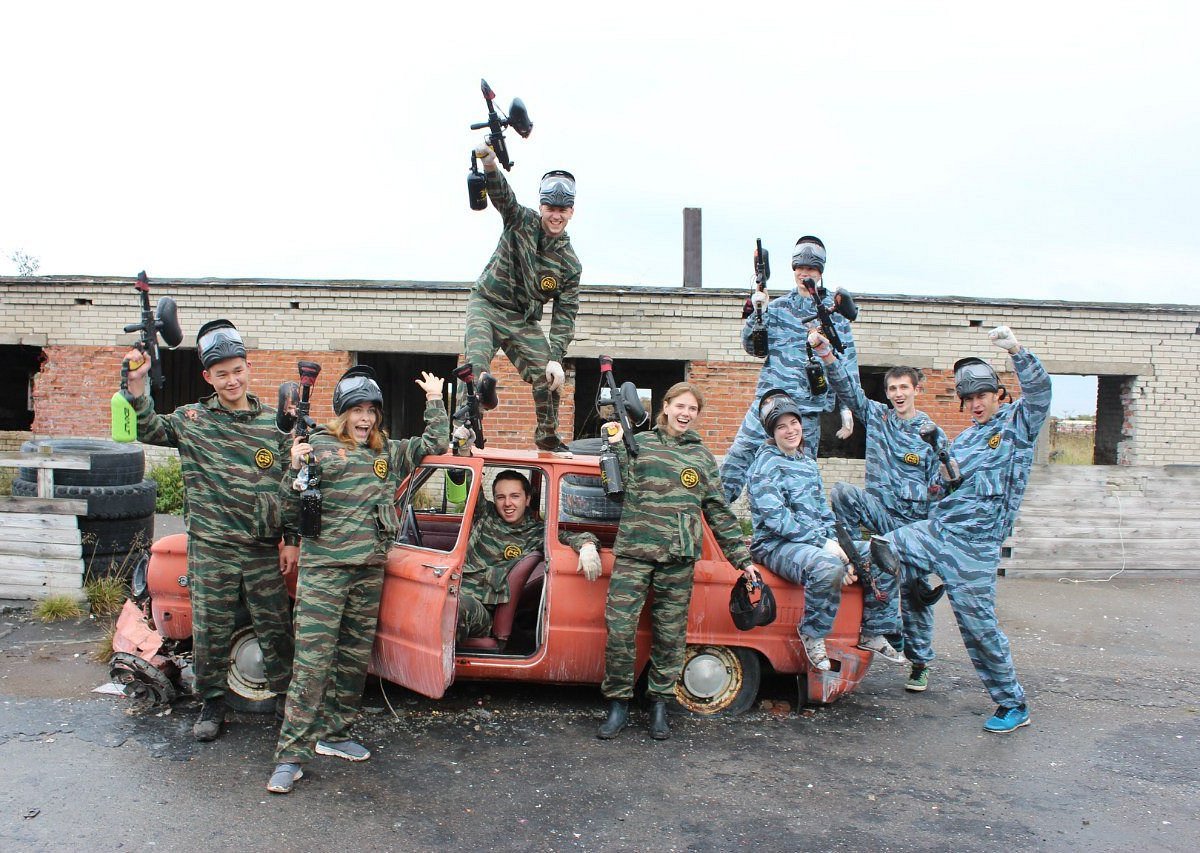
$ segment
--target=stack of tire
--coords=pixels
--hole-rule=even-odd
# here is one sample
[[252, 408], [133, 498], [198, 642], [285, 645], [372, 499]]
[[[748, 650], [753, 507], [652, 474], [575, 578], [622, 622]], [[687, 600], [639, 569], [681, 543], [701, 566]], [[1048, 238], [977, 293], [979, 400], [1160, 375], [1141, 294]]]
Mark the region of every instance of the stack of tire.
[[[149, 548], [153, 540], [157, 483], [145, 478], [145, 456], [141, 446], [98, 439], [63, 438], [26, 441], [20, 449], [25, 452], [43, 452], [40, 448], [47, 447], [60, 454], [88, 454], [92, 464], [89, 470], [54, 469], [55, 497], [87, 501], [87, 515], [78, 519], [83, 541], [83, 564], [89, 576], [129, 573], [136, 559], [130, 553]], [[20, 468], [12, 487], [13, 496], [37, 496], [37, 469]]]
[[[622, 512], [622, 502], [607, 497], [600, 476], [569, 474], [562, 478], [560, 501], [560, 520], [580, 522], [597, 521], [618, 521]], [[567, 447], [576, 455], [599, 455], [602, 448], [602, 441], [599, 437], [572, 441]]]

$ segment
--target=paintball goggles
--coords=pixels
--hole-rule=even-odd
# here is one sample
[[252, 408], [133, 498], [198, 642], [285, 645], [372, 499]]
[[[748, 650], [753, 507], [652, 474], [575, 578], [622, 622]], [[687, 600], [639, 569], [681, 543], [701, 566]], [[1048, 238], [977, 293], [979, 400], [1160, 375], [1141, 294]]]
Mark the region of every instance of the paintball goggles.
[[[599, 359], [602, 385], [597, 397], [596, 405], [598, 414], [606, 406], [612, 406], [623, 433], [622, 440], [630, 457], [637, 457], [638, 451], [632, 427], [644, 425], [650, 417], [642, 404], [635, 384], [627, 381], [618, 386], [612, 372], [613, 361], [611, 357], [602, 355]], [[603, 444], [600, 460], [601, 479], [607, 497], [618, 500], [624, 492], [618, 457], [607, 440], [609, 436], [602, 436]]]
[[[488, 117], [487, 121], [471, 124], [470, 129], [475, 130], [487, 128], [489, 132], [487, 143], [494, 152], [499, 162], [506, 171], [511, 171], [514, 164], [508, 153], [504, 131], [509, 126], [523, 138], [528, 138], [533, 126], [523, 101], [519, 98], [514, 98], [507, 115], [501, 115], [494, 103], [496, 96], [486, 80], [481, 80], [481, 91], [487, 105]], [[468, 175], [468, 192], [471, 209], [482, 210], [486, 208], [487, 202], [485, 178], [479, 169], [476, 155], [472, 151], [470, 171]]]
[[[764, 358], [768, 356], [768, 334], [763, 315], [763, 302], [752, 297], [744, 303], [742, 318], [744, 320], [754, 314], [755, 319], [750, 334], [750, 344], [752, 353], [755, 357]], [[756, 241], [756, 252], [754, 258], [755, 283], [756, 293], [765, 293], [770, 274], [769, 253], [763, 248], [759, 237]]]
[[[139, 292], [141, 318], [138, 322], [125, 325], [124, 332], [139, 332], [141, 336], [134, 346], [151, 361], [150, 378], [152, 387], [161, 389], [165, 382], [160, 360], [159, 339], [170, 349], [174, 349], [180, 345], [183, 336], [177, 313], [177, 305], [173, 298], [166, 296], [160, 298], [155, 308], [151, 310], [149, 298], [150, 286], [145, 271], [140, 271], [134, 286]], [[112, 436], [115, 441], [128, 443], [136, 440], [136, 415], [132, 406], [133, 397], [128, 390], [128, 372], [141, 366], [142, 360], [132, 364], [126, 359], [122, 364], [120, 389], [111, 399], [112, 419]]]

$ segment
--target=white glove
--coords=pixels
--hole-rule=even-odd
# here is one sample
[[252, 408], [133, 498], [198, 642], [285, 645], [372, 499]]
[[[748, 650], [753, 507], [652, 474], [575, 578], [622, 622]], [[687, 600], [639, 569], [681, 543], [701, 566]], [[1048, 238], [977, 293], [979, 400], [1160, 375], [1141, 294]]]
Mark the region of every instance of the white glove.
[[497, 163], [496, 156], [494, 152], [485, 141], [480, 143], [475, 149], [474, 152], [484, 168], [490, 171], [494, 171]]
[[840, 545], [835, 539], [827, 539], [822, 549], [827, 553], [838, 558], [844, 564], [849, 564], [849, 559]]
[[1011, 354], [1015, 354], [1021, 347], [1021, 345], [1012, 331], [1008, 326], [1001, 325], [989, 332], [989, 337], [993, 344], [1007, 351]]
[[840, 439], [848, 439], [853, 433], [853, 416], [851, 411], [847, 408], [843, 407], [840, 411], [841, 421], [841, 428], [836, 432], [836, 436]]
[[468, 456], [472, 455], [471, 448], [475, 441], [475, 432], [464, 424], [458, 424], [451, 433], [453, 455], [460, 456]]
[[618, 422], [608, 422], [602, 425], [601, 431], [602, 437], [606, 437], [608, 444], [616, 444], [622, 441], [623, 437], [623, 429]]
[[808, 339], [808, 344], [813, 350], [814, 355], [819, 358], [824, 359], [831, 355], [833, 351], [832, 346], [822, 333], [814, 329], [809, 332]]
[[545, 375], [549, 385], [549, 390], [552, 392], [560, 390], [565, 382], [565, 374], [562, 365], [557, 361], [549, 361], [546, 366], [545, 371]]
[[760, 291], [756, 289], [752, 294], [750, 298], [751, 303], [754, 308], [759, 311], [766, 310], [769, 302], [769, 296], [765, 290]]
[[588, 541], [580, 548], [577, 572], [582, 573], [588, 581], [594, 581], [600, 576], [602, 568], [600, 558], [595, 543]]

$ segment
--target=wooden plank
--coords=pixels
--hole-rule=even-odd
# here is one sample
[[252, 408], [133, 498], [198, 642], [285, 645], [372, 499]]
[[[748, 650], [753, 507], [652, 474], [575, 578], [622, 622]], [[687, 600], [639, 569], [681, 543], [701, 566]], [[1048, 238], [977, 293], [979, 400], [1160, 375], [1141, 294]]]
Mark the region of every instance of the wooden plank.
[[0, 556], [16, 556], [58, 559], [82, 559], [82, 544], [78, 542], [74, 543], [51, 543], [43, 541], [15, 540], [0, 541]]
[[81, 560], [76, 560], [24, 557], [0, 555], [0, 574], [7, 571], [26, 572], [39, 572], [76, 573], [83, 575], [83, 565]]
[[1126, 542], [1162, 538], [1189, 538], [1200, 540], [1200, 523], [1176, 519], [1167, 519], [1157, 524], [1150, 518], [1133, 526], [1089, 526], [1065, 524], [1060, 527], [1037, 524], [1019, 524], [1014, 528], [1013, 544], [1021, 544], [1033, 541], [1051, 539], [1055, 540], [1096, 539], [1118, 541], [1123, 538]]
[[21, 467], [28, 468], [51, 469], [86, 470], [91, 469], [90, 454], [47, 454], [13, 451], [0, 452], [0, 467]]
[[61, 573], [42, 571], [16, 571], [0, 569], [0, 585], [6, 586], [29, 587], [52, 587], [74, 589], [82, 589], [82, 571], [77, 576]]
[[[1116, 569], [1104, 568], [1041, 569], [1033, 568], [1029, 569], [1006, 569], [1005, 578], [1035, 578], [1044, 579], [1062, 577], [1084, 579], [1104, 579], [1112, 575]], [[1165, 570], [1126, 569], [1117, 578], [1135, 578], [1162, 577]], [[1171, 569], [1165, 572], [1173, 577], [1179, 577], [1191, 580], [1200, 578], [1200, 570]]]
[[39, 515], [24, 513], [0, 513], [0, 532], [27, 530], [35, 530], [47, 533], [68, 530], [78, 530], [78, 524], [76, 519], [68, 515]]
[[0, 512], [75, 515], [83, 516], [87, 514], [87, 500], [61, 499], [44, 500], [40, 498], [0, 496]]

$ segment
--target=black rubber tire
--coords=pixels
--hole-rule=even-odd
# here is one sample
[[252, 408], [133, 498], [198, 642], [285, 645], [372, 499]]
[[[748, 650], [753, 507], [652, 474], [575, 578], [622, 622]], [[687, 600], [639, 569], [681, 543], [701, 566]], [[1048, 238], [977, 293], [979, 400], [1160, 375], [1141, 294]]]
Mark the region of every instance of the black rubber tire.
[[[145, 478], [145, 454], [141, 445], [121, 443], [103, 439], [71, 438], [51, 438], [25, 441], [20, 448], [24, 452], [38, 452], [39, 448], [49, 446], [56, 452], [67, 454], [90, 454], [91, 468], [87, 470], [56, 469], [54, 477], [56, 485], [96, 486], [101, 485], [130, 485], [140, 483]], [[19, 468], [18, 479], [30, 482], [37, 482], [37, 468]]]
[[560, 501], [563, 514], [579, 520], [599, 520], [610, 521], [620, 519], [623, 507], [621, 502], [607, 498], [599, 476], [568, 474], [562, 478]]
[[579, 455], [588, 455], [599, 456], [603, 448], [603, 439], [599, 437], [578, 439], [568, 443], [568, 449], [573, 453]]
[[79, 519], [79, 528], [84, 539], [83, 548], [84, 569], [92, 575], [121, 574], [131, 572], [135, 561], [126, 558], [136, 549], [148, 549], [153, 542], [154, 514], [142, 518], [109, 520]]
[[[158, 484], [152, 480], [145, 480], [137, 484], [116, 486], [94, 486], [56, 485], [54, 489], [55, 498], [86, 500], [88, 507], [86, 518], [94, 520], [111, 520], [141, 518], [154, 514]], [[15, 480], [12, 484], [13, 496], [35, 497], [37, 493], [37, 483]]]

